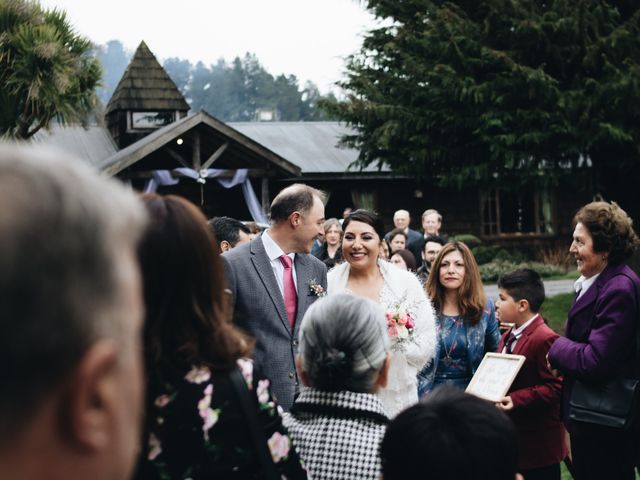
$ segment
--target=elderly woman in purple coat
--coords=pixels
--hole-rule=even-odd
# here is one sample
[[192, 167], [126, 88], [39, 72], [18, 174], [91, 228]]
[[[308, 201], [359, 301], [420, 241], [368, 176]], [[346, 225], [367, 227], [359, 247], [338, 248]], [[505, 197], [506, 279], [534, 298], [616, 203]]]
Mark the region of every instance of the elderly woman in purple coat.
[[571, 448], [575, 479], [634, 479], [634, 460], [637, 460], [640, 424], [628, 431], [589, 425], [570, 421], [568, 417], [569, 401], [575, 380], [604, 381], [617, 377], [632, 377], [638, 375], [640, 366], [636, 365], [636, 332], [639, 316], [636, 292], [640, 292], [640, 278], [622, 262], [632, 253], [638, 242], [631, 220], [616, 203], [593, 202], [582, 207], [574, 217], [575, 228], [570, 253], [575, 257], [581, 277], [576, 282], [577, 296], [569, 312], [564, 337], [558, 338], [549, 351], [548, 357], [550, 365], [564, 374], [563, 395], [563, 414], [565, 424], [571, 435]]

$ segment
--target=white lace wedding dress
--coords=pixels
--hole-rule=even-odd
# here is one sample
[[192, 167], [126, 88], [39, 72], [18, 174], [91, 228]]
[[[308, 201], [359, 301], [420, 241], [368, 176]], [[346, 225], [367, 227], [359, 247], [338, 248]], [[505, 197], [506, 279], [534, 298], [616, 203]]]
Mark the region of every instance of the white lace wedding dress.
[[[416, 324], [410, 339], [392, 347], [392, 353], [387, 387], [377, 392], [388, 414], [391, 419], [402, 410], [418, 402], [417, 387], [417, 374], [425, 365], [433, 360], [436, 343], [436, 333], [435, 314], [418, 279], [409, 272], [401, 270], [386, 261], [379, 261], [378, 265], [384, 281], [380, 294], [379, 302], [385, 311], [397, 308], [411, 314]], [[346, 262], [337, 266], [328, 273], [328, 295], [341, 293], [354, 294], [347, 287], [350, 265]]]

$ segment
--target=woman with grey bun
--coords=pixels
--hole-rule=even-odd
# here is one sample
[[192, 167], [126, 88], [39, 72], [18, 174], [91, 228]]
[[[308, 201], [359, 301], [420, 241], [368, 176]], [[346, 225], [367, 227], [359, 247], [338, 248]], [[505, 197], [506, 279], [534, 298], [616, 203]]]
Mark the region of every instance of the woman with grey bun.
[[340, 294], [320, 299], [308, 309], [301, 324], [299, 353], [296, 363], [299, 376], [304, 386], [289, 412], [284, 417], [284, 422], [312, 479], [378, 479], [380, 472], [378, 448], [388, 422], [383, 405], [375, 392], [386, 385], [390, 358], [390, 341], [386, 331], [386, 322], [383, 311], [379, 305], [367, 299], [346, 294]]

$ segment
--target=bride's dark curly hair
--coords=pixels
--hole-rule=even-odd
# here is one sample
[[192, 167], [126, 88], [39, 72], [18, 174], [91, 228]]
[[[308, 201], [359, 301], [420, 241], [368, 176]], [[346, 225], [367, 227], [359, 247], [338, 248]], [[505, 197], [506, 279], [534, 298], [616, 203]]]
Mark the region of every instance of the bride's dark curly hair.
[[610, 264], [619, 264], [632, 255], [639, 242], [638, 238], [633, 228], [633, 221], [618, 204], [614, 202], [596, 201], [583, 206], [576, 214], [573, 220], [574, 227], [579, 223], [586, 227], [592, 238], [594, 252], [603, 253], [608, 253], [608, 260]]

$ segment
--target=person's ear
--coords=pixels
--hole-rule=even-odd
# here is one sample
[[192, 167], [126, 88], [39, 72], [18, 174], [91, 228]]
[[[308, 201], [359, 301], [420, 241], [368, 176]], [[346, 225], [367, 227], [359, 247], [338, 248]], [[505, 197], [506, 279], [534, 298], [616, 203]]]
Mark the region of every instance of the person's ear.
[[297, 355], [295, 360], [295, 364], [297, 372], [301, 382], [304, 386], [310, 387], [311, 385], [309, 376], [307, 371], [305, 371], [302, 367], [301, 360], [299, 355]]
[[225, 252], [231, 249], [232, 248], [229, 242], [225, 240], [222, 240], [219, 245], [221, 252]]
[[383, 388], [387, 387], [388, 379], [388, 373], [390, 365], [391, 355], [389, 352], [386, 357], [381, 370], [380, 370], [378, 378], [376, 382], [376, 386]]
[[520, 312], [524, 312], [528, 310], [529, 308], [529, 304], [528, 300], [524, 299], [520, 299], [518, 302], [518, 309]]
[[78, 363], [65, 386], [66, 390], [63, 394], [60, 409], [61, 422], [72, 445], [87, 451], [100, 451], [114, 441], [113, 435], [115, 430], [117, 403], [122, 400], [119, 396], [117, 376], [118, 372], [118, 356], [119, 348], [113, 340], [103, 339], [97, 341], [87, 349]]
[[301, 220], [301, 216], [300, 212], [296, 211], [294, 211], [289, 217], [290, 224], [293, 228], [297, 228], [300, 224]]

